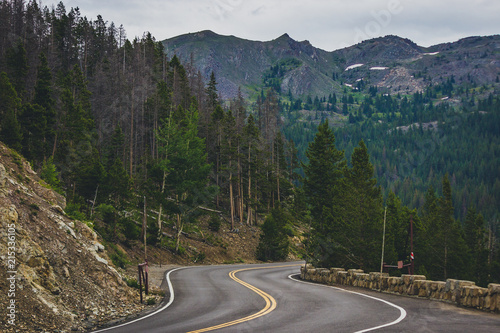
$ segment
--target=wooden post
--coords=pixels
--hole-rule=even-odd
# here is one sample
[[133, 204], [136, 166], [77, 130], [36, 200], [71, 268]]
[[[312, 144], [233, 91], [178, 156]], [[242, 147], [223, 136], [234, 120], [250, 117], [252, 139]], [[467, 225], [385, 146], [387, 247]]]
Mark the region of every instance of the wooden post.
[[145, 277], [144, 279], [145, 283], [145, 294], [147, 295], [149, 294], [148, 291], [149, 288], [147, 287], [149, 286], [148, 279], [148, 263], [147, 258], [145, 262], [145, 267], [144, 271]]
[[138, 279], [139, 285], [140, 299], [140, 303], [144, 302], [143, 301], [142, 292], [142, 269], [141, 265], [138, 265]]

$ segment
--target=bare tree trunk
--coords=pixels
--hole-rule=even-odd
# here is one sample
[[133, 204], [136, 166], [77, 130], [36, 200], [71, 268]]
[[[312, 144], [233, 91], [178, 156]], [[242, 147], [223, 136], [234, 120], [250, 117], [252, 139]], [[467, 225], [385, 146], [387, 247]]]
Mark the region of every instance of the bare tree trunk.
[[[219, 187], [219, 183], [220, 175], [219, 177], [220, 163], [220, 151], [217, 151], [217, 149], [220, 149], [221, 145], [221, 133], [218, 132], [220, 132], [219, 125], [217, 125], [217, 134], [216, 132], [217, 137], [216, 152], [215, 151], [216, 157], [216, 183], [217, 187]], [[216, 207], [218, 210], [220, 202], [220, 197], [218, 193], [216, 196]]]
[[[232, 175], [232, 171], [230, 171], [229, 182], [230, 207], [231, 215], [231, 229], [234, 229], [234, 218], [235, 212], [234, 203], [233, 192]], [[231, 160], [230, 162], [230, 169], [231, 167]]]
[[447, 261], [448, 251], [447, 240], [447, 236], [445, 236], [444, 253], [444, 279], [447, 279]]
[[54, 158], [56, 150], [58, 137], [58, 132], [56, 131], [54, 139], [54, 142], [52, 152], [52, 158]]
[[177, 228], [176, 241], [176, 245], [175, 249], [176, 253], [178, 253], [180, 242], [180, 237], [182, 233], [183, 228], [183, 224], [181, 222], [181, 218], [180, 214], [177, 214]]
[[[268, 201], [267, 208], [267, 212], [271, 211], [270, 210], [271, 204], [272, 201], [272, 206], [274, 209], [274, 198], [275, 194], [274, 190], [271, 189], [271, 196], [269, 196]], [[267, 172], [266, 171], [267, 177], [267, 182], [271, 184], [269, 172], [269, 168]]]
[[247, 215], [247, 225], [251, 225], [252, 221], [252, 217], [251, 200], [251, 164], [250, 166], [251, 160], [251, 143], [249, 144], [248, 159], [248, 164], [249, 162], [248, 171], [248, 193], [247, 206], [248, 210]]
[[234, 205], [233, 184], [233, 180], [232, 159], [233, 157], [231, 153], [232, 144], [231, 146], [231, 141], [230, 139], [228, 143], [229, 147], [229, 153], [230, 151], [229, 158], [229, 192], [230, 206], [231, 224], [231, 228], [233, 231], [234, 227], [234, 221], [235, 209]]
[[134, 89], [132, 86], [131, 101], [131, 112], [130, 127], [129, 158], [129, 174], [132, 178], [133, 172], [133, 153], [134, 133]]
[[[255, 188], [254, 195], [254, 202], [256, 203], [258, 202], [257, 189], [257, 181], [255, 181], [255, 185], [254, 190]], [[257, 206], [255, 206], [254, 213], [254, 225], [257, 225], [258, 223], [257, 216], [258, 218], [257, 210]]]
[[[218, 189], [219, 187], [219, 156], [217, 152], [216, 153], [216, 185]], [[217, 191], [216, 200], [216, 208], [219, 209], [219, 195]]]
[[492, 261], [493, 257], [493, 243], [494, 245], [492, 234], [492, 229], [493, 227], [491, 222], [488, 228], [488, 265], [490, 265]]
[[[238, 156], [238, 199], [239, 197], [238, 205], [240, 222], [244, 221], [243, 220], [244, 211], [243, 202], [243, 188], [242, 173], [241, 158], [239, 153]], [[238, 148], [238, 153], [239, 151], [239, 146]]]
[[[162, 220], [161, 222], [162, 212], [162, 204], [160, 203], [158, 218], [158, 236], [160, 239], [160, 246], [161, 244], [162, 226]], [[166, 173], [164, 170], [163, 174], [162, 187], [161, 191], [162, 197], [163, 197], [165, 186], [166, 177]]]
[[277, 176], [277, 198], [279, 203], [280, 201], [280, 167], [279, 154], [276, 154], [276, 158], [277, 162], [276, 161], [277, 168], [276, 166]]

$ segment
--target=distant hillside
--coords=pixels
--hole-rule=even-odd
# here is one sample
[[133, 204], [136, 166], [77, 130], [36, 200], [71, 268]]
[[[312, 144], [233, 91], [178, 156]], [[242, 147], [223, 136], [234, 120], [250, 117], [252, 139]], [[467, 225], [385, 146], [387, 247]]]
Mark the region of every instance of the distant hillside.
[[297, 42], [285, 34], [274, 40], [265, 42], [245, 40], [232, 36], [222, 36], [210, 31], [204, 31], [179, 36], [162, 41], [168, 56], [176, 55], [189, 64], [190, 60], [207, 80], [212, 71], [216, 74], [219, 91], [223, 98], [234, 97], [240, 85], [247, 95], [257, 92], [263, 87], [266, 74], [273, 67], [293, 59], [296, 65], [279, 72], [275, 78], [280, 90], [284, 94], [291, 93], [293, 97], [318, 96], [327, 96], [333, 92], [340, 92], [343, 86], [356, 88], [358, 82], [363, 81], [364, 86], [376, 86], [392, 93], [412, 93], [420, 91], [432, 83], [441, 82], [452, 76], [459, 81], [473, 81], [479, 84], [495, 82], [500, 74], [500, 36], [474, 37], [466, 38], [453, 43], [440, 44], [427, 48], [419, 46], [411, 41], [395, 36], [387, 36], [370, 40], [339, 50], [328, 52], [314, 47], [307, 41]]

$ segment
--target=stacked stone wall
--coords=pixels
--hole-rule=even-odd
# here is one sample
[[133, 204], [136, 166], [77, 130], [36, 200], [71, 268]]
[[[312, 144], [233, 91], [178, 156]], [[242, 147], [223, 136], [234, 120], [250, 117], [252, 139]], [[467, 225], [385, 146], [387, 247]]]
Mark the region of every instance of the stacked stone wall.
[[338, 285], [358, 287], [384, 292], [450, 302], [461, 306], [473, 308], [486, 311], [500, 313], [500, 284], [489, 284], [487, 288], [477, 287], [474, 282], [454, 279], [447, 279], [446, 282], [427, 280], [425, 276], [421, 275], [403, 275], [400, 277], [392, 277], [385, 273], [374, 272], [366, 273], [363, 270], [355, 269], [344, 270], [343, 268], [315, 268], [308, 264], [307, 269], [303, 266], [301, 268], [301, 279], [331, 285]]

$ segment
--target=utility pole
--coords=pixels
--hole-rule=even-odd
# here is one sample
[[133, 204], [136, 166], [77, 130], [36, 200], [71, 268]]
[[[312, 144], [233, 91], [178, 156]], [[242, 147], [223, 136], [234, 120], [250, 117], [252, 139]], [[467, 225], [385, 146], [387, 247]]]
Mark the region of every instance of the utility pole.
[[386, 221], [386, 217], [387, 207], [385, 207], [384, 214], [383, 232], [382, 252], [381, 259], [380, 273], [384, 272], [383, 271], [384, 259], [385, 239]]
[[410, 239], [411, 243], [410, 245], [411, 249], [410, 256], [410, 275], [414, 275], [414, 261], [413, 242], [413, 218], [414, 217], [410, 216]]
[[144, 195], [144, 209], [143, 224], [143, 228], [144, 252], [145, 260], [147, 260], [147, 223], [146, 204], [146, 199]]

